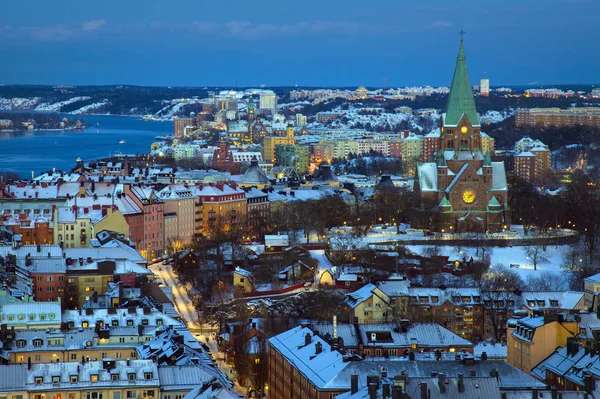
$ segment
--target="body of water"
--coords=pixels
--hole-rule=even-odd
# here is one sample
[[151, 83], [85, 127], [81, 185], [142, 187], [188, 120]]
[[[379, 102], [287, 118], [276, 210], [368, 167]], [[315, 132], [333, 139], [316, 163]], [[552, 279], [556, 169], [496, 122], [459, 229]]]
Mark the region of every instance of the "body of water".
[[[78, 157], [86, 161], [107, 157], [116, 153], [130, 154], [145, 153], [149, 152], [151, 143], [156, 141], [155, 136], [172, 135], [173, 129], [173, 122], [167, 122], [145, 121], [139, 118], [123, 116], [67, 115], [60, 115], [72, 119], [82, 118], [89, 127], [81, 131], [67, 131], [45, 132], [31, 131], [15, 133], [0, 133], [0, 172], [14, 171], [23, 177], [30, 177], [33, 170], [38, 175], [53, 168], [58, 170], [69, 171], [74, 167]], [[124, 140], [124, 144], [119, 143]]]

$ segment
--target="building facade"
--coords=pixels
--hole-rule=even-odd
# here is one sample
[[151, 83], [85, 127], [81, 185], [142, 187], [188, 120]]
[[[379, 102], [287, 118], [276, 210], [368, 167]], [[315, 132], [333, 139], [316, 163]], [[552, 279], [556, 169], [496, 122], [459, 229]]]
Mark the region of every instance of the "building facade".
[[472, 232], [501, 231], [510, 225], [510, 213], [508, 209], [508, 189], [504, 162], [491, 162], [488, 154], [483, 154], [480, 126], [480, 118], [475, 106], [467, 71], [462, 39], [446, 110], [441, 119], [441, 147], [435, 162], [428, 162], [418, 165], [415, 180], [415, 191], [419, 203], [413, 215], [413, 226], [439, 231]]

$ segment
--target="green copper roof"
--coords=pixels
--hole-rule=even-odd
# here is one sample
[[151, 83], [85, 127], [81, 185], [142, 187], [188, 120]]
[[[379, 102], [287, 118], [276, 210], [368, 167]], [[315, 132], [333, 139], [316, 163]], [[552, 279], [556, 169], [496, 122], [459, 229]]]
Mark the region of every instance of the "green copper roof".
[[466, 58], [464, 54], [464, 49], [462, 40], [461, 40], [455, 69], [447, 104], [444, 125], [452, 126], [456, 126], [464, 113], [472, 126], [480, 126], [480, 119], [476, 109], [466, 65]]
[[451, 204], [448, 199], [444, 196], [439, 205], [441, 207], [451, 207]]

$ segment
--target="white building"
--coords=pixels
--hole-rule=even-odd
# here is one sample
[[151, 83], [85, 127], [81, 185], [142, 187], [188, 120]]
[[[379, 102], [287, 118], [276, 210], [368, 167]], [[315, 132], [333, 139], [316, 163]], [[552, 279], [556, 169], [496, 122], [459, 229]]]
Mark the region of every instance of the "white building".
[[273, 113], [276, 113], [277, 109], [277, 97], [275, 93], [269, 90], [264, 90], [266, 91], [261, 92], [259, 96], [259, 108], [262, 110], [269, 110]]

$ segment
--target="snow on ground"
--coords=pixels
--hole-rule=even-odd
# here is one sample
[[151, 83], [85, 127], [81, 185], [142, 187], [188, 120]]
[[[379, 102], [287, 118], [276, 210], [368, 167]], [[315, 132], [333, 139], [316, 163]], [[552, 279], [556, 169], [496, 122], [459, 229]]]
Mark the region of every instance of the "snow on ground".
[[[526, 247], [522, 246], [506, 247], [494, 247], [485, 249], [491, 258], [491, 263], [492, 267], [501, 264], [509, 268], [511, 264], [519, 266], [510, 268], [518, 273], [524, 280], [529, 276], [539, 277], [542, 272], [549, 272], [557, 274], [561, 273], [561, 265], [563, 262], [564, 252], [570, 247], [569, 245], [548, 246], [543, 254], [548, 260], [548, 262], [538, 264], [535, 271], [531, 260], [526, 253]], [[455, 256], [478, 259], [477, 249], [472, 247], [440, 246], [436, 248], [440, 256]], [[430, 245], [410, 245], [405, 247], [412, 252], [419, 255], [425, 255], [433, 247]], [[481, 255], [481, 250], [478, 254]]]
[[98, 102], [87, 105], [80, 108], [76, 110], [70, 112], [70, 114], [87, 114], [92, 113], [97, 110], [104, 108], [104, 107], [109, 105], [109, 101], [105, 98], [102, 102]]
[[17, 97], [15, 98], [0, 98], [0, 110], [24, 110], [31, 109], [37, 104], [38, 104], [41, 99], [40, 97], [26, 98], [21, 98]]
[[[330, 112], [337, 113], [344, 113], [348, 121], [344, 124], [341, 118], [332, 122], [329, 127], [340, 129], [351, 129], [358, 128], [370, 124], [373, 129], [380, 128], [384, 128], [395, 131], [399, 129], [402, 122], [407, 121], [412, 130], [421, 130], [422, 128], [418, 122], [421, 116], [411, 114], [399, 113], [391, 113], [381, 112], [375, 115], [369, 115], [361, 114], [360, 111], [371, 110], [376, 110], [373, 108], [354, 108], [344, 109], [337, 107]], [[329, 126], [316, 122], [308, 124], [307, 128], [325, 128]], [[441, 116], [439, 114], [422, 116], [425, 118], [431, 119], [435, 125]]]
[[325, 270], [330, 270], [333, 266], [330, 261], [327, 257], [324, 250], [309, 250], [310, 257], [318, 261], [318, 271], [316, 274], [316, 279], [315, 283], [319, 283], [320, 278], [322, 274]]
[[480, 117], [482, 123], [498, 123], [503, 121], [515, 115], [515, 111], [511, 109], [510, 110], [498, 112], [498, 111], [490, 110]]
[[68, 100], [52, 103], [42, 103], [37, 106], [34, 110], [41, 111], [50, 111], [59, 112], [62, 107], [70, 104], [91, 99], [91, 97], [87, 96], [80, 96], [78, 97], [74, 97]]

